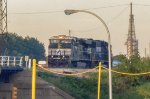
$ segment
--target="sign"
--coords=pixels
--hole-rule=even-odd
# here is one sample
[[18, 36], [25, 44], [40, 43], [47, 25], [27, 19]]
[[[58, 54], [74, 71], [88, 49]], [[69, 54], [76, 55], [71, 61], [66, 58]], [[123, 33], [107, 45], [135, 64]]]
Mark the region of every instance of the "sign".
[[56, 50], [56, 55], [61, 55], [61, 50], [59, 49]]
[[29, 60], [29, 56], [25, 56], [25, 61], [28, 61]]

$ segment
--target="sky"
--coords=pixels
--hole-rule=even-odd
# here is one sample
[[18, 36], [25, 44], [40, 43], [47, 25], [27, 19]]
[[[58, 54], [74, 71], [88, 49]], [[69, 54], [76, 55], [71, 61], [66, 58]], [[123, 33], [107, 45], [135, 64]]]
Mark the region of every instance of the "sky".
[[150, 52], [149, 50], [150, 36], [150, 27], [149, 29], [150, 23], [150, 0], [8, 0], [8, 32], [16, 33], [24, 37], [27, 36], [35, 37], [36, 38], [43, 43], [44, 43], [46, 51], [46, 56], [48, 52], [48, 49], [49, 39], [51, 36], [60, 35], [69, 35], [69, 28], [71, 31], [71, 35], [74, 36], [84, 38], [91, 38], [99, 40], [103, 40], [107, 41], [107, 33], [102, 23], [95, 17], [89, 14], [85, 13], [79, 13], [73, 14], [69, 16], [65, 15], [63, 11], [66, 9], [74, 9], [78, 10], [87, 9], [101, 17], [104, 20], [108, 27], [110, 32], [113, 55], [121, 54], [125, 54], [127, 53], [127, 49], [125, 45], [126, 40], [127, 38], [129, 22], [129, 14], [130, 12], [129, 5], [131, 1], [133, 4], [133, 12], [135, 20], [135, 28], [136, 38], [138, 39], [139, 45], [139, 51], [141, 56], [145, 56], [144, 52], [146, 47], [147, 51], [147, 56]]

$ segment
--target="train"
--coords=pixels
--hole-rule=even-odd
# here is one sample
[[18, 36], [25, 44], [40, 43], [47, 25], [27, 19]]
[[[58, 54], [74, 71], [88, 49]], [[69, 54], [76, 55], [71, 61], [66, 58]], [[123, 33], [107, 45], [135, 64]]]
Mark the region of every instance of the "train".
[[78, 68], [92, 68], [99, 65], [97, 64], [100, 62], [105, 65], [107, 66], [108, 64], [108, 44], [106, 41], [98, 40], [94, 40], [90, 38], [89, 39], [85, 38], [81, 38], [69, 36], [63, 35], [56, 35], [58, 36], [54, 36], [50, 37], [49, 41], [48, 52], [48, 66], [51, 67], [55, 67], [59, 68], [63, 67]]

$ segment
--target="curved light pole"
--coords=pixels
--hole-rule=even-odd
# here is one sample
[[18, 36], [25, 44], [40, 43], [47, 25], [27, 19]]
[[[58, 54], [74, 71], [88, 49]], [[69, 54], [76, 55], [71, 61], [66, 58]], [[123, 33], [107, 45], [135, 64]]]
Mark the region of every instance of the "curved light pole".
[[94, 13], [90, 12], [91, 11], [81, 10], [76, 10], [68, 9], [64, 11], [66, 15], [75, 14], [73, 13], [82, 12], [87, 13], [92, 15], [99, 19], [103, 24], [107, 32], [108, 36], [108, 52], [109, 54], [108, 53], [109, 61], [109, 99], [112, 99], [112, 79], [111, 66], [111, 42], [110, 33], [108, 28], [106, 24], [103, 19]]

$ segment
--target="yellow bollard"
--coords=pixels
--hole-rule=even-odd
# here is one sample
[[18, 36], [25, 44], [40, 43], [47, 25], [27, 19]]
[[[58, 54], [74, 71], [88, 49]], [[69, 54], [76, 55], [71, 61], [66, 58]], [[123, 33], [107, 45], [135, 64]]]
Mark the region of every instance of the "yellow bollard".
[[100, 90], [100, 86], [101, 74], [101, 61], [99, 64], [98, 77], [98, 99], [100, 99], [100, 92], [101, 94]]
[[12, 99], [17, 99], [17, 87], [14, 87], [13, 85], [12, 90]]
[[36, 59], [33, 59], [33, 63], [32, 72], [32, 99], [37, 99], [35, 98], [36, 96]]

